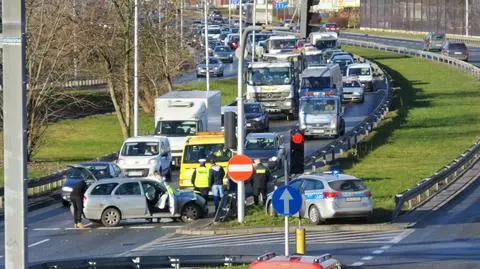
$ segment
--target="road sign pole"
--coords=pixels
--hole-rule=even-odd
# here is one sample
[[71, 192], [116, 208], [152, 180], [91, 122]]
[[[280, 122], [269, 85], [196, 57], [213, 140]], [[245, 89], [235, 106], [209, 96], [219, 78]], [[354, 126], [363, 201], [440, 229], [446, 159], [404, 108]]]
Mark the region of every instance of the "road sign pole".
[[[288, 256], [289, 254], [289, 220], [288, 216], [285, 216], [285, 256]], [[285, 154], [284, 159], [284, 176], [285, 186], [289, 185], [288, 184], [289, 178], [288, 171], [288, 167], [287, 154]]]
[[[240, 47], [241, 51], [238, 64], [238, 73], [237, 82], [238, 86], [237, 93], [237, 128], [238, 132], [237, 135], [238, 139], [237, 144], [237, 149], [238, 155], [242, 155], [244, 146], [244, 118], [243, 95], [243, 76], [244, 54], [245, 45], [246, 43], [242, 33], [243, 15], [242, 6], [243, 8], [243, 1], [239, 1], [239, 39]], [[245, 208], [245, 186], [244, 182], [237, 182], [237, 215], [239, 224], [244, 222]]]
[[11, 41], [3, 44], [3, 66], [9, 68], [3, 68], [3, 77], [4, 87], [3, 94], [4, 162], [5, 218], [4, 233], [5, 269], [26, 269], [28, 260], [26, 227], [27, 198], [26, 187], [28, 178], [26, 156], [27, 133], [26, 120], [26, 88], [27, 84], [26, 65], [25, 0], [2, 0], [2, 16], [3, 20], [2, 31], [4, 37], [11, 39]]
[[285, 256], [289, 256], [289, 217], [287, 216], [285, 216]]

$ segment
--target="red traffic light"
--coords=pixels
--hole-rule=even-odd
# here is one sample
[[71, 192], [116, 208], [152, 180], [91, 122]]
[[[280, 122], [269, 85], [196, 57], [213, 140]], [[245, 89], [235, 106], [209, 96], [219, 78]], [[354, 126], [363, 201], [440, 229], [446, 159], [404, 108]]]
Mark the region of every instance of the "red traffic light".
[[291, 137], [293, 143], [298, 144], [302, 143], [304, 140], [304, 138], [302, 134], [300, 133], [294, 133], [296, 134], [292, 135], [292, 139]]

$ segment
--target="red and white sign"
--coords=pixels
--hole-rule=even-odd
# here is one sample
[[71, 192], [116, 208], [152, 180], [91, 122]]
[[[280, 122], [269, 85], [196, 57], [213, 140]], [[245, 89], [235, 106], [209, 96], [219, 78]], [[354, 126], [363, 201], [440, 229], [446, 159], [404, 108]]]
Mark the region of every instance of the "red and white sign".
[[253, 163], [251, 159], [248, 156], [244, 155], [237, 155], [232, 157], [229, 161], [228, 166], [228, 174], [233, 181], [238, 182], [246, 181], [250, 179], [253, 174], [254, 170]]

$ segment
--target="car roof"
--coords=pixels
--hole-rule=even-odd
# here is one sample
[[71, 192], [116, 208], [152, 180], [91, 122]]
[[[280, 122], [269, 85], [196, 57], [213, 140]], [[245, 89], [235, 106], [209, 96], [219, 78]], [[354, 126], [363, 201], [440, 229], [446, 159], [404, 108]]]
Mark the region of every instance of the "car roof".
[[91, 166], [100, 165], [108, 165], [112, 164], [112, 162], [100, 161], [96, 161], [92, 162], [81, 162], [80, 165], [83, 166], [88, 166], [93, 165]]
[[270, 40], [290, 40], [297, 39], [297, 37], [293, 35], [275, 35], [270, 37]]
[[362, 180], [354, 176], [345, 174], [339, 174], [335, 175], [331, 173], [324, 173], [322, 174], [317, 174], [305, 175], [305, 174], [298, 177], [298, 179], [306, 179], [321, 180], [329, 182], [333, 181], [346, 180]]
[[273, 138], [278, 136], [278, 134], [276, 133], [250, 133], [245, 137], [248, 138], [257, 138], [266, 137], [271, 138], [269, 137]]
[[355, 64], [351, 64], [347, 67], [350, 68], [371, 68], [371, 65], [367, 63], [353, 63]]
[[289, 62], [284, 62], [280, 61], [278, 62], [254, 62], [249, 65], [252, 68], [258, 68], [275, 67], [290, 67], [291, 65], [291, 63]]
[[135, 137], [131, 137], [126, 139], [125, 142], [160, 142], [169, 139], [165, 136], [137, 136]]

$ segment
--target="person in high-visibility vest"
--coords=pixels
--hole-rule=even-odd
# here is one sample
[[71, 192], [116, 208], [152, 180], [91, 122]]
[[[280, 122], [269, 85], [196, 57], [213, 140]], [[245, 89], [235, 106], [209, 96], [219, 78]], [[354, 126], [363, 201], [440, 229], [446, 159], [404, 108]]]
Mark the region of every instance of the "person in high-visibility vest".
[[209, 169], [205, 166], [206, 162], [206, 159], [201, 159], [199, 160], [200, 166], [196, 168], [192, 175], [192, 179], [191, 180], [193, 185], [200, 193], [205, 199], [207, 202], [208, 200], [208, 194], [211, 188], [211, 184], [209, 175], [210, 173], [210, 169]]
[[260, 159], [255, 159], [254, 162], [254, 168], [255, 172], [252, 178], [253, 195], [254, 199], [254, 204], [257, 205], [259, 204], [259, 196], [261, 193], [262, 197], [262, 204], [263, 206], [266, 202], [267, 198], [267, 192], [268, 182], [271, 178], [270, 172], [268, 168], [262, 164]]
[[154, 174], [155, 178], [164, 186], [167, 191], [167, 192], [162, 193], [159, 199], [159, 203], [158, 208], [163, 209], [165, 209], [166, 203], [170, 196], [172, 200], [175, 193], [175, 190], [171, 185], [167, 183], [165, 177], [162, 177], [158, 171], [155, 171]]

